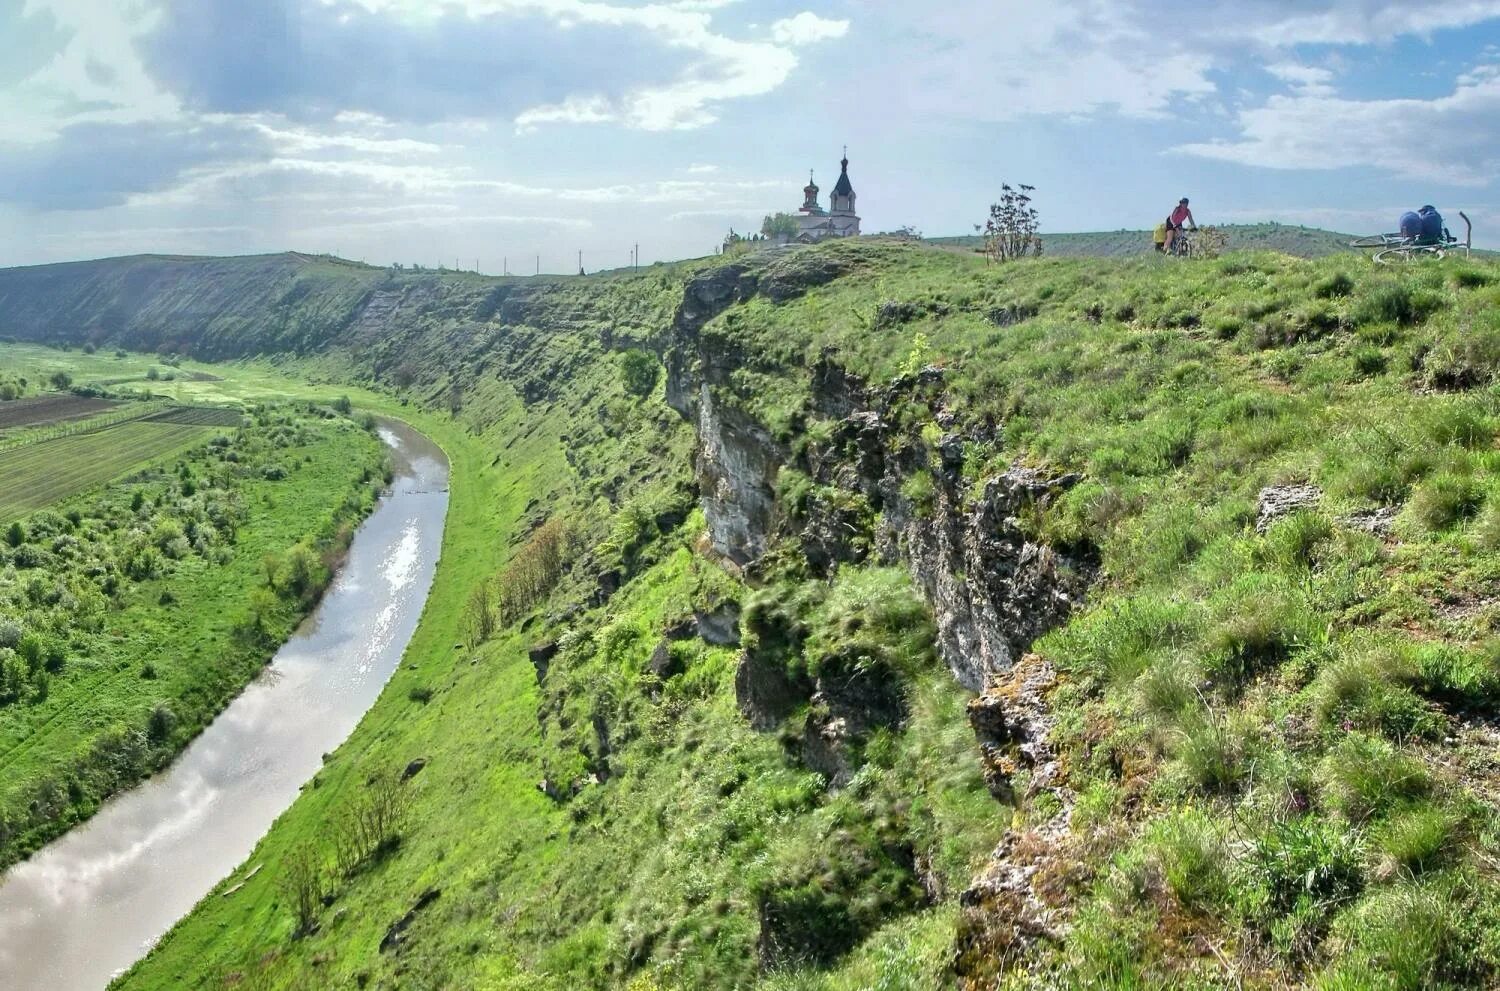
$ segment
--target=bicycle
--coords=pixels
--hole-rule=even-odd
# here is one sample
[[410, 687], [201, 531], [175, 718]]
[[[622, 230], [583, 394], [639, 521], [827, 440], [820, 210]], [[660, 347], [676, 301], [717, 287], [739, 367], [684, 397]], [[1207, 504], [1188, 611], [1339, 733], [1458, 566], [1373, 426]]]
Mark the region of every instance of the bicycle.
[[1464, 211], [1457, 214], [1463, 219], [1466, 226], [1466, 238], [1460, 242], [1445, 226], [1439, 241], [1427, 241], [1397, 233], [1386, 233], [1357, 238], [1349, 242], [1350, 247], [1360, 249], [1379, 248], [1371, 258], [1375, 263], [1385, 265], [1444, 259], [1448, 254], [1462, 250], [1466, 258], [1472, 254], [1472, 224]]
[[1211, 225], [1178, 230], [1170, 251], [1164, 253], [1171, 257], [1204, 259], [1218, 257], [1226, 248], [1228, 241], [1227, 233]]

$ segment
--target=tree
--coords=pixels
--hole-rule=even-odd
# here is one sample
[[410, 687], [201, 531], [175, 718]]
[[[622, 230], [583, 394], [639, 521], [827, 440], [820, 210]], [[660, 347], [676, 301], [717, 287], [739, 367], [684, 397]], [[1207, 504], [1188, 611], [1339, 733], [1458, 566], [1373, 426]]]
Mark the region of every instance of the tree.
[[472, 590], [466, 607], [465, 622], [470, 647], [476, 647], [489, 639], [493, 634], [495, 627], [495, 615], [493, 607], [490, 582], [486, 579], [482, 581]]
[[800, 225], [796, 217], [784, 212], [764, 216], [760, 234], [766, 237], [774, 239], [785, 239], [789, 240], [794, 238], [800, 233]]
[[638, 349], [632, 349], [624, 353], [621, 363], [622, 384], [627, 392], [638, 397], [648, 396], [654, 389], [659, 376], [660, 366], [655, 357], [649, 352]]
[[50, 376], [49, 381], [53, 388], [60, 391], [66, 390], [70, 388], [72, 384], [71, 376], [65, 371], [57, 371]]
[[21, 545], [25, 540], [26, 535], [25, 530], [21, 522], [17, 521], [13, 521], [8, 528], [6, 536], [7, 543], [13, 548]]
[[294, 936], [309, 935], [316, 927], [318, 912], [325, 894], [326, 881], [325, 870], [322, 860], [311, 846], [303, 845], [290, 852], [284, 864], [280, 886], [295, 920]]
[[975, 225], [975, 230], [985, 238], [983, 251], [987, 259], [993, 262], [1002, 262], [1030, 255], [1042, 254], [1042, 242], [1038, 233], [1039, 223], [1037, 210], [1032, 205], [1031, 194], [1036, 188], [1022, 183], [1014, 188], [1008, 184], [1001, 184], [1002, 196], [999, 202], [991, 204], [989, 216], [983, 225]]

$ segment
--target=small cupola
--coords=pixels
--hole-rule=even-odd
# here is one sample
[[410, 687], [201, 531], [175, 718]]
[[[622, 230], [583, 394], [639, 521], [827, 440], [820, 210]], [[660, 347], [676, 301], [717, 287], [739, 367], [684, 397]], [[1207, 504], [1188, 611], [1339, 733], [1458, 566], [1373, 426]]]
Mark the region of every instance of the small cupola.
[[819, 188], [814, 181], [811, 169], [809, 175], [809, 183], [804, 189], [804, 203], [800, 209], [804, 212], [821, 212], [818, 200]]

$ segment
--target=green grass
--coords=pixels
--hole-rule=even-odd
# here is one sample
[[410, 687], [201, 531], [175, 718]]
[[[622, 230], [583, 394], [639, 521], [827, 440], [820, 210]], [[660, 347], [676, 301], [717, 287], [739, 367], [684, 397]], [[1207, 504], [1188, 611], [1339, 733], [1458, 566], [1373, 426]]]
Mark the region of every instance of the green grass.
[[[136, 422], [60, 440], [40, 442], [0, 456], [8, 480], [23, 480], [30, 514], [15, 513], [0, 559], [0, 702], [0, 862], [11, 862], [88, 815], [107, 797], [166, 764], [244, 686], [309, 607], [327, 572], [318, 555], [335, 553], [372, 502], [381, 476], [382, 450], [373, 438], [351, 421], [260, 409], [245, 430], [191, 424]], [[266, 590], [268, 565], [296, 547], [310, 562], [309, 581], [292, 591], [275, 575], [275, 592]]]
[[[1046, 821], [1057, 799], [1018, 776], [1013, 809], [989, 797], [957, 688], [930, 655], [931, 629], [899, 572], [846, 566], [829, 581], [806, 575], [798, 515], [825, 503], [876, 529], [881, 510], [810, 481], [815, 460], [847, 461], [806, 370], [826, 357], [887, 393], [894, 430], [879, 456], [910, 467], [890, 493], [936, 512], [935, 446], [950, 431], [963, 437], [962, 496], [1015, 462], [1085, 479], [1020, 522], [1028, 533], [1095, 556], [1101, 576], [1073, 620], [1032, 645], [1059, 669], [1051, 744], [1080, 808], [1046, 878], [1068, 931], [1010, 958], [1004, 986], [1207, 987], [1236, 978], [1251, 987], [1482, 987], [1500, 978], [1500, 942], [1493, 938], [1496, 779], [1490, 745], [1458, 718], [1500, 708], [1495, 621], [1500, 344], [1494, 262], [1483, 259], [1404, 272], [1377, 270], [1360, 257], [1240, 253], [1212, 262], [1054, 258], [1005, 266], [917, 245], [846, 243], [740, 261], [764, 289], [809, 279], [807, 291], [735, 303], [701, 329], [702, 351], [723, 364], [713, 394], [799, 459], [777, 486], [786, 525], [762, 569], [732, 577], [702, 553], [702, 519], [690, 516], [692, 430], [650, 394], [632, 394], [616, 351], [666, 352], [683, 282], [713, 263], [519, 289], [488, 311], [486, 284], [453, 282], [441, 304], [314, 354], [214, 367], [224, 382], [180, 382], [185, 396], [348, 389], [356, 402], [406, 416], [448, 451], [454, 475], [443, 559], [418, 637], [372, 712], [226, 886], [265, 864], [234, 896], [212, 895], [120, 983], [125, 988], [344, 985], [414, 988], [945, 986], [959, 893], [1009, 825]], [[906, 717], [856, 736], [846, 786], [831, 791], [806, 761], [807, 718], [829, 702], [802, 699], [768, 732], [749, 729], [736, 704], [733, 649], [665, 637], [691, 610], [740, 598], [750, 658], [790, 679], [871, 673], [898, 694]], [[300, 856], [328, 856], [326, 827], [376, 777], [427, 757], [399, 844], [352, 876], [339, 876], [313, 933], [298, 938], [278, 882]], [[585, 544], [547, 600], [484, 643], [472, 644], [464, 609], [539, 524], [558, 515], [576, 521]], [[1319, 503], [1258, 531], [1258, 494], [1267, 485], [1316, 484]], [[400, 950], [381, 952], [381, 938], [433, 887]], [[526, 650], [544, 639], [559, 647], [540, 686]], [[899, 377], [930, 362], [943, 370], [935, 385]]]

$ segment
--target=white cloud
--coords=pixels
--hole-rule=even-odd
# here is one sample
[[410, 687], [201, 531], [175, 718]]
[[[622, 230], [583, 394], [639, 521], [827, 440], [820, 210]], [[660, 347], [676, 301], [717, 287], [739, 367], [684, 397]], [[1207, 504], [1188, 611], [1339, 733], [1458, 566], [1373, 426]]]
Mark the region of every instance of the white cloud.
[[1469, 72], [1459, 81], [1451, 95], [1429, 100], [1413, 99], [1353, 100], [1321, 95], [1272, 96], [1265, 104], [1237, 114], [1238, 139], [1184, 145], [1178, 150], [1205, 158], [1276, 169], [1330, 169], [1363, 165], [1394, 175], [1476, 186], [1487, 185], [1500, 165], [1500, 144], [1493, 127], [1500, 114], [1500, 73]]
[[794, 46], [803, 45], [841, 38], [847, 34], [850, 24], [849, 20], [824, 18], [806, 10], [793, 16], [775, 21], [770, 28], [771, 38], [779, 44]]
[[[1266, 44], [1280, 47], [1313, 44], [1367, 44], [1387, 42], [1406, 35], [1428, 35], [1439, 30], [1466, 27], [1500, 15], [1500, 0], [1456, 0], [1450, 3], [1423, 3], [1410, 0], [1337, 0], [1323, 3], [1321, 10], [1306, 10], [1311, 4], [1290, 4], [1294, 9], [1279, 17], [1266, 18], [1260, 26], [1251, 28], [1246, 34]], [[1255, 14], [1256, 4], [1242, 6], [1244, 13]]]
[[1330, 69], [1293, 62], [1278, 62], [1266, 66], [1266, 72], [1286, 83], [1301, 95], [1308, 96], [1332, 96], [1335, 90], [1331, 84], [1336, 75]]

